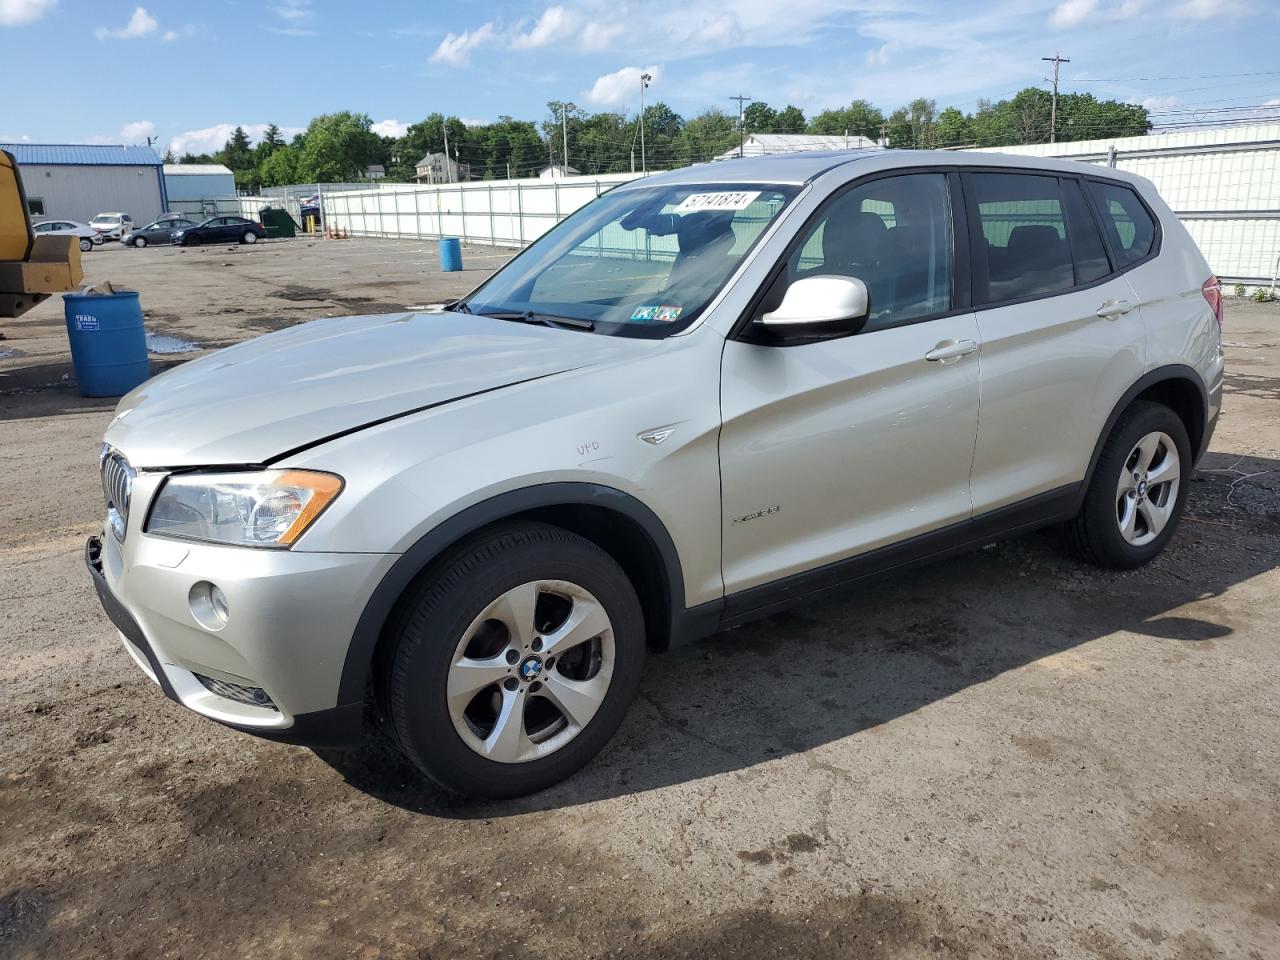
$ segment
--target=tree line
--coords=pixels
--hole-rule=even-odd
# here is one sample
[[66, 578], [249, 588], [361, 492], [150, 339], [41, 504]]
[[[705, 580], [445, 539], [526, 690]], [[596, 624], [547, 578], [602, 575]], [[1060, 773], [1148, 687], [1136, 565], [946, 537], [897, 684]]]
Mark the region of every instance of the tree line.
[[178, 163], [219, 162], [231, 168], [241, 191], [289, 184], [362, 180], [369, 165], [382, 165], [390, 182], [413, 180], [417, 163], [427, 154], [444, 152], [446, 140], [451, 158], [465, 165], [471, 180], [534, 176], [547, 165], [564, 163], [567, 140], [569, 166], [583, 174], [678, 167], [708, 160], [731, 150], [751, 133], [818, 134], [868, 138], [895, 148], [916, 149], [1000, 146], [1050, 141], [1051, 128], [1058, 142], [1139, 135], [1152, 129], [1147, 110], [1141, 106], [1074, 93], [1059, 95], [1054, 123], [1049, 92], [1028, 87], [1006, 100], [979, 100], [971, 113], [952, 106], [939, 111], [934, 100], [919, 98], [888, 113], [862, 99], [808, 117], [794, 104], [777, 109], [759, 100], [744, 107], [741, 127], [737, 116], [713, 107], [686, 119], [661, 101], [645, 107], [643, 157], [638, 118], [623, 112], [589, 112], [570, 102], [551, 101], [541, 123], [504, 116], [489, 124], [470, 126], [437, 112], [410, 126], [400, 138], [378, 135], [369, 115], [343, 111], [315, 117], [304, 131], [287, 142], [276, 125], [270, 125], [256, 145], [239, 126], [221, 150], [211, 155], [183, 154]]

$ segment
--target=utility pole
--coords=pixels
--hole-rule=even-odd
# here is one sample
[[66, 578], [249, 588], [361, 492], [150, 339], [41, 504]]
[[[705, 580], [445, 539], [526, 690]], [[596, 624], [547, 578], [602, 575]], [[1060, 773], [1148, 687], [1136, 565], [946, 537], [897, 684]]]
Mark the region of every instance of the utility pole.
[[653, 77], [648, 73], [642, 73], [640, 77], [640, 116], [639, 114], [640, 127], [641, 163], [642, 175], [647, 175], [647, 161], [645, 145], [644, 110], [645, 112], [644, 99], [644, 91], [648, 86]]
[[752, 101], [753, 97], [741, 95], [737, 95], [727, 98], [737, 102], [739, 111], [740, 147], [739, 154], [739, 158], [743, 158], [745, 150], [745, 133], [744, 106], [745, 102]]
[[564, 154], [562, 174], [567, 179], [569, 167], [568, 161], [567, 128], [567, 115], [568, 103], [562, 104], [562, 130]]
[[453, 177], [449, 148], [447, 130], [447, 118], [443, 118], [442, 123], [444, 150], [444, 163], [447, 182], [453, 182]]
[[882, 122], [880, 129], [880, 145], [887, 148], [889, 146], [888, 137], [888, 123]]
[[1059, 53], [1055, 52], [1054, 57], [1042, 57], [1043, 61], [1054, 63], [1054, 72], [1052, 81], [1053, 87], [1051, 105], [1051, 125], [1049, 143], [1056, 143], [1056, 110], [1058, 95], [1059, 69], [1061, 64], [1071, 62], [1066, 58], [1061, 58]]

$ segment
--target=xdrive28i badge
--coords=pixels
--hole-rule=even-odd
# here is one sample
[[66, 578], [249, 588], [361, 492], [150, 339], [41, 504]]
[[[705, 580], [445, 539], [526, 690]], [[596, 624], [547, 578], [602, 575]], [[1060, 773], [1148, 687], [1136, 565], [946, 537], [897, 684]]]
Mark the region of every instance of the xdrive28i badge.
[[781, 505], [772, 505], [772, 506], [738, 517], [732, 518], [732, 524], [741, 524], [779, 513], [781, 509]]

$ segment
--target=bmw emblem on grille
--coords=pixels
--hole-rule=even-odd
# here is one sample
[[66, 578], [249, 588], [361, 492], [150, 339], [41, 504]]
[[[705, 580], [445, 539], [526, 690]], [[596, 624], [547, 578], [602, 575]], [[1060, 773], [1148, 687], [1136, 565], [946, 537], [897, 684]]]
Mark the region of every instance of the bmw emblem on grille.
[[522, 679], [526, 681], [531, 681], [537, 678], [541, 675], [543, 668], [542, 662], [537, 656], [530, 656], [520, 663], [519, 672]]

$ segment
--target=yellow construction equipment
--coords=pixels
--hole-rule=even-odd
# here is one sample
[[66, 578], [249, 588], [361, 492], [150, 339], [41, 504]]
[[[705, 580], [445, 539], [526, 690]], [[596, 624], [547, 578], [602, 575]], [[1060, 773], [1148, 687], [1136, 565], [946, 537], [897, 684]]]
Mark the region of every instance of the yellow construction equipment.
[[52, 294], [72, 290], [79, 286], [83, 276], [77, 237], [68, 235], [34, 235], [21, 178], [16, 162], [11, 154], [0, 150], [0, 318], [18, 317]]

